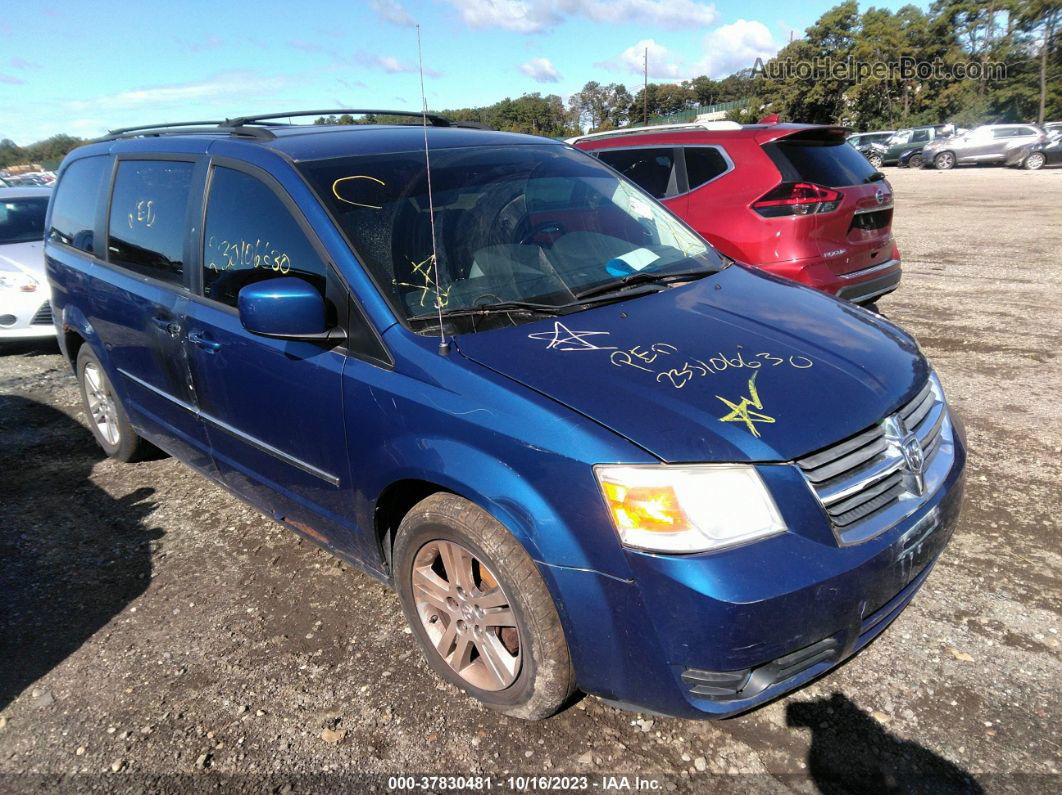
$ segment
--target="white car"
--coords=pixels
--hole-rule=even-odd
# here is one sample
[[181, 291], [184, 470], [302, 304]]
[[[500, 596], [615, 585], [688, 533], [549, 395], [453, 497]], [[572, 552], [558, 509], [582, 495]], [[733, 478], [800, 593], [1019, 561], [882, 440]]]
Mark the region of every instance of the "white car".
[[43, 250], [44, 225], [51, 188], [22, 187], [18, 188], [0, 188], [0, 342], [10, 339], [41, 338], [54, 337], [57, 333], [52, 321], [49, 284], [46, 277]]

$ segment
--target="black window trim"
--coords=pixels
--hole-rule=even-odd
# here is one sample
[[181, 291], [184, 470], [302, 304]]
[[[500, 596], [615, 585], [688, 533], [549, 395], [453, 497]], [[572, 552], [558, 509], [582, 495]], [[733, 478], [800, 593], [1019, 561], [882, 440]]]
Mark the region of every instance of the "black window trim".
[[[109, 249], [110, 223], [113, 196], [120, 164], [127, 161], [188, 162], [193, 163], [193, 168], [188, 200], [185, 210], [185, 225], [187, 230], [188, 222], [193, 216], [199, 199], [197, 194], [198, 184], [196, 178], [203, 160], [203, 155], [172, 152], [125, 152], [113, 154], [111, 173], [107, 181], [106, 200], [102, 202], [102, 219], [98, 219], [102, 234], [94, 246], [99, 264], [122, 274], [136, 278], [154, 286], [176, 291], [183, 297], [193, 296], [190, 284], [194, 251], [189, 251], [190, 241], [187, 233], [183, 243], [183, 279], [179, 282], [159, 278], [134, 267], [111, 261], [111, 253]], [[101, 244], [103, 257], [99, 257]]]
[[[193, 243], [195, 253], [194, 290], [190, 292], [190, 299], [238, 316], [238, 309], [203, 294], [202, 273], [202, 259], [205, 242], [206, 221], [213, 178], [218, 167], [238, 171], [258, 180], [278, 198], [302, 232], [326, 268], [326, 298], [333, 304], [337, 317], [337, 324], [347, 332], [346, 340], [336, 342], [336, 349], [341, 350], [344, 354], [386, 369], [394, 369], [394, 359], [380, 332], [361, 306], [353, 290], [295, 200], [275, 177], [262, 167], [231, 157], [211, 154], [207, 159], [196, 230]], [[352, 323], [359, 322], [369, 330], [382, 357], [350, 347]], [[317, 201], [317, 195], [311, 190], [310, 195]]]

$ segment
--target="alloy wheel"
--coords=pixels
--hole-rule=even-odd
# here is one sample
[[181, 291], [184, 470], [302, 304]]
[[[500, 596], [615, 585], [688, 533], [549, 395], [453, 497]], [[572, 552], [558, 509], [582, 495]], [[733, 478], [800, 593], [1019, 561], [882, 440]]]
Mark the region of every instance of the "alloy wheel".
[[94, 362], [88, 362], [84, 367], [83, 372], [87, 402], [91, 419], [100, 435], [108, 445], [117, 446], [120, 440], [117, 406], [104, 377], [99, 368]]
[[1044, 165], [1045, 159], [1044, 155], [1039, 152], [1032, 153], [1026, 158], [1025, 167], [1031, 170], [1036, 170], [1040, 168]]
[[522, 667], [521, 634], [510, 600], [489, 568], [468, 549], [453, 541], [435, 540], [425, 544], [416, 554], [412, 568], [412, 591], [418, 615], [434, 648], [450, 668], [468, 683], [482, 690], [495, 691], [506, 689], [516, 681]]

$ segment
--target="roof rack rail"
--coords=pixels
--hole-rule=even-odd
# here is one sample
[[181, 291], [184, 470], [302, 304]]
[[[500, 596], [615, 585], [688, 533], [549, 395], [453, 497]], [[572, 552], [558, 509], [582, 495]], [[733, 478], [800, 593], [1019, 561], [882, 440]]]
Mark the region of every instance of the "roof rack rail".
[[225, 123], [221, 120], [208, 120], [204, 121], [195, 121], [134, 126], [109, 130], [107, 136], [118, 136], [134, 132], [157, 130], [172, 128], [185, 127], [207, 126], [209, 125], [216, 126]]
[[311, 116], [348, 115], [367, 115], [404, 116], [420, 118], [425, 117], [433, 126], [446, 127], [455, 125], [455, 123], [440, 115], [432, 113], [423, 113], [419, 111], [411, 111], [376, 109], [342, 109], [309, 110], [254, 116], [245, 116], [228, 119], [220, 126], [235, 127], [261, 123], [280, 119]]
[[271, 123], [281, 119], [311, 116], [322, 116], [346, 114], [351, 115], [402, 116], [418, 119], [426, 118], [434, 127], [457, 127], [475, 129], [490, 129], [487, 125], [472, 121], [454, 121], [433, 113], [424, 114], [418, 111], [411, 111], [376, 109], [328, 109], [280, 113], [257, 116], [245, 116], [226, 119], [153, 124], [113, 129], [96, 140], [100, 142], [122, 138], [188, 134], [227, 134], [269, 141], [277, 136], [268, 128], [285, 125]]
[[690, 130], [728, 130], [741, 129], [741, 124], [728, 120], [695, 122], [645, 126], [625, 128], [581, 135], [566, 139], [566, 143], [573, 144], [579, 141], [608, 137], [651, 133], [661, 131]]

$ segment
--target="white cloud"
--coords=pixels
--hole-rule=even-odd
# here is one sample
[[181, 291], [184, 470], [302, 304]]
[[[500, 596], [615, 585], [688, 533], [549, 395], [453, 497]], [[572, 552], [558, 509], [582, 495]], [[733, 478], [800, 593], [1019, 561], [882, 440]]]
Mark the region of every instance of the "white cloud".
[[674, 29], [711, 25], [719, 18], [714, 4], [689, 0], [447, 0], [471, 28], [500, 28], [520, 33], [537, 33], [557, 25], [567, 17], [581, 17], [597, 22], [617, 24], [639, 24]]
[[594, 66], [614, 71], [628, 72], [633, 74], [642, 75], [647, 51], [648, 77], [672, 80], [687, 76], [687, 71], [681, 58], [672, 55], [666, 47], [657, 43], [654, 39], [644, 39], [631, 46], [609, 61], [595, 63]]
[[[366, 68], [383, 71], [388, 74], [413, 73], [417, 72], [418, 68], [416, 64], [403, 61], [395, 56], [391, 55], [382, 55], [361, 51], [355, 55], [354, 59], [357, 64]], [[438, 77], [443, 73], [425, 66], [424, 71], [425, 76]]]
[[705, 38], [705, 55], [696, 65], [696, 73], [703, 73], [713, 77], [723, 77], [739, 70], [753, 67], [757, 58], [761, 58], [765, 61], [776, 54], [780, 46], [774, 39], [769, 29], [760, 22], [740, 19], [729, 25], [725, 25], [709, 33]]
[[536, 57], [525, 63], [520, 65], [519, 69], [522, 73], [538, 83], [552, 83], [559, 82], [561, 77], [557, 69], [548, 58], [540, 57]]
[[71, 110], [136, 108], [155, 104], [164, 105], [210, 101], [220, 104], [233, 100], [243, 99], [249, 95], [268, 95], [287, 87], [291, 82], [289, 78], [280, 76], [265, 76], [249, 70], [235, 70], [216, 74], [202, 80], [134, 89], [86, 100], [71, 101], [68, 106]]
[[406, 10], [401, 3], [396, 0], [372, 0], [372, 6], [378, 16], [383, 20], [402, 27], [411, 27], [415, 25], [415, 21], [412, 17]]

